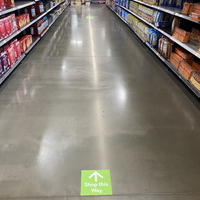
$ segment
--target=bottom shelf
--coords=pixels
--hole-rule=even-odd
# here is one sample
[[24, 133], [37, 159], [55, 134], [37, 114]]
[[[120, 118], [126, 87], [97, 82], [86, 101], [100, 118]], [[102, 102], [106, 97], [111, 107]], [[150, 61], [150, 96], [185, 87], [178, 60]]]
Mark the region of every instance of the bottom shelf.
[[107, 7], [117, 15], [131, 30], [139, 37], [141, 41], [147, 45], [163, 62], [180, 78], [188, 87], [189, 88], [193, 91], [198, 98], [200, 98], [200, 93], [189, 81], [185, 79], [181, 73], [179, 73], [179, 72], [170, 62], [166, 60], [158, 53], [157, 49], [154, 48], [150, 46], [150, 44], [143, 39], [127, 22], [117, 13], [109, 6], [107, 4]]
[[0, 79], [0, 85], [12, 72], [19, 64], [24, 58], [25, 56], [25, 54], [22, 54], [20, 58], [18, 58], [20, 59], [16, 61], [12, 68], [11, 68], [7, 71], [6, 71], [4, 75], [3, 73], [3, 75]]
[[53, 21], [41, 35], [42, 36], [33, 36], [33, 42], [31, 46], [26, 50], [24, 54], [21, 55], [20, 59], [16, 61], [12, 68], [9, 68], [0, 78], [0, 84], [4, 83], [3, 82], [12, 72], [21, 62], [25, 57], [27, 53], [28, 54], [39, 41], [45, 34], [53, 24], [59, 17], [67, 8], [70, 5], [67, 5], [57, 18]]

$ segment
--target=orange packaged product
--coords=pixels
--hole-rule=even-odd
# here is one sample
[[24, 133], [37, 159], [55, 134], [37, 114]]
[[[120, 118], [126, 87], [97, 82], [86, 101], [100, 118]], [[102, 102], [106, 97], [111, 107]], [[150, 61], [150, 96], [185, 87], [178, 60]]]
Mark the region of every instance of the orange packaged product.
[[29, 13], [25, 13], [27, 14], [24, 14], [26, 19], [26, 24], [30, 23], [30, 17]]
[[191, 67], [193, 66], [190, 66], [187, 62], [183, 61], [182, 60], [179, 66], [179, 69], [178, 69], [180, 73], [184, 76], [185, 79], [189, 80], [189, 79], [191, 75], [192, 71], [193, 71], [195, 70]]
[[20, 45], [21, 53], [24, 53], [26, 50], [26, 44], [24, 36], [19, 42], [20, 42]]
[[194, 12], [194, 3], [190, 3], [189, 15], [191, 15], [192, 12]]
[[16, 17], [16, 21], [17, 23], [18, 29], [21, 29], [24, 25], [23, 15], [20, 15]]
[[174, 37], [181, 42], [186, 43], [188, 43], [190, 37], [190, 33], [181, 29], [176, 27], [174, 32], [173, 37]]
[[175, 50], [175, 52], [185, 60], [193, 60], [194, 58], [194, 56], [193, 55], [182, 48], [180, 47], [176, 47]]
[[179, 55], [175, 53], [171, 53], [170, 60], [170, 61], [174, 66], [174, 68], [175, 66], [178, 70], [180, 62], [183, 60]]
[[192, 12], [199, 14], [200, 14], [200, 4], [199, 3], [195, 3], [194, 6], [194, 11]]
[[192, 66], [194, 70], [195, 68], [195, 71], [200, 71], [200, 62], [194, 61], [193, 60]]
[[192, 72], [192, 74], [190, 78], [190, 81], [193, 86], [199, 91], [200, 91], [200, 72]]
[[200, 14], [199, 14], [192, 12], [191, 15], [191, 20], [198, 21], [200, 21]]
[[182, 14], [187, 15], [189, 14], [189, 11], [191, 4], [187, 2], [185, 2], [183, 6], [182, 13]]

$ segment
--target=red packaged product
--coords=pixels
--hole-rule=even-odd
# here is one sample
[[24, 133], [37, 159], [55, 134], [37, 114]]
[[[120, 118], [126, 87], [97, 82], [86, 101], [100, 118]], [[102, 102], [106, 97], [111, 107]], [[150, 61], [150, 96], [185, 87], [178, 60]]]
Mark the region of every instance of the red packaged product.
[[18, 30], [17, 25], [15, 14], [11, 14], [13, 15], [10, 15], [13, 28], [13, 32], [17, 31]]
[[35, 6], [33, 5], [32, 5], [28, 7], [28, 12], [29, 14], [31, 19], [35, 18], [36, 16]]
[[12, 17], [10, 16], [7, 18], [9, 19], [10, 27], [11, 35], [14, 31], [14, 29], [12, 21]]
[[0, 39], [4, 39], [6, 36], [5, 25], [3, 20], [1, 18], [0, 23]]
[[26, 23], [26, 24], [30, 23], [30, 17], [28, 13], [25, 13], [27, 14], [23, 14], [25, 15]]
[[16, 17], [16, 20], [18, 29], [21, 29], [24, 25], [24, 20], [23, 15], [20, 15]]
[[15, 53], [15, 57], [17, 61], [21, 56], [20, 42], [19, 41], [15, 41], [17, 42], [14, 42]]
[[8, 62], [9, 67], [11, 68], [15, 62], [15, 56], [14, 45], [12, 44], [4, 50], [7, 52]]
[[24, 53], [26, 50], [26, 44], [24, 36], [19, 42], [20, 42], [20, 45], [21, 53]]
[[14, 0], [5, 0], [5, 3], [6, 7], [14, 7], [15, 5]]
[[5, 29], [5, 37], [7, 37], [11, 34], [10, 23], [9, 18], [7, 17], [2, 19], [4, 23]]
[[42, 2], [41, 1], [37, 1], [39, 2], [36, 2], [36, 11], [38, 15], [40, 15], [44, 13], [44, 6]]
[[0, 0], [0, 11], [4, 10], [6, 8], [5, 5], [5, 1], [4, 0]]

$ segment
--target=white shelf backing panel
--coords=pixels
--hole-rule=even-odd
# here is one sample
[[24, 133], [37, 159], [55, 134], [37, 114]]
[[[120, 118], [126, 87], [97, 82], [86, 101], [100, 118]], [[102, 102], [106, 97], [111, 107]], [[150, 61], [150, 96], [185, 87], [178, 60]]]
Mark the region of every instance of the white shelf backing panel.
[[147, 6], [155, 9], [158, 10], [174, 15], [187, 20], [191, 21], [195, 23], [200, 24], [200, 22], [192, 20], [191, 19], [190, 17], [182, 14], [182, 9], [174, 7], [164, 6], [159, 6], [151, 5], [147, 3], [142, 2], [142, 1], [137, 0], [133, 0], [131, 1], [136, 2], [140, 4], [145, 5]]
[[200, 59], [200, 52], [199, 52], [197, 47], [194, 46], [189, 43], [183, 43], [178, 40], [172, 36], [161, 29], [156, 27], [151, 23], [150, 23], [144, 19], [128, 9], [124, 7], [119, 5], [120, 4], [115, 3], [115, 4], [128, 12], [144, 22], [153, 28], [157, 30], [164, 35], [173, 41], [178, 44], [182, 47], [188, 51], [192, 54], [196, 56], [196, 57]]
[[108, 6], [106, 7], [110, 8], [126, 25], [141, 39], [141, 41], [144, 43], [161, 59], [178, 77], [186, 84], [188, 88], [190, 88], [191, 91], [199, 98], [200, 98], [200, 93], [189, 81], [185, 79], [181, 73], [179, 73], [179, 71], [168, 61], [163, 58], [158, 52], [155, 48], [151, 47], [149, 43], [144, 41], [144, 39], [136, 32], [134, 30], [128, 23], [111, 8]]

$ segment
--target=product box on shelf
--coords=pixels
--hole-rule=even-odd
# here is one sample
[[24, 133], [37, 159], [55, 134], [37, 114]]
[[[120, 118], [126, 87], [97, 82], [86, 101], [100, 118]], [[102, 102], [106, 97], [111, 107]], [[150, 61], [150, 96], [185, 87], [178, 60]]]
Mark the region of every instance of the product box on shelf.
[[26, 44], [24, 36], [19, 42], [20, 42], [20, 45], [21, 53], [24, 53], [26, 50]]
[[5, 0], [5, 6], [8, 7], [14, 7], [15, 5], [14, 0]]
[[6, 17], [2, 19], [4, 23], [5, 27], [5, 37], [9, 37], [7, 36], [11, 35], [10, 21], [10, 18], [8, 17]]
[[175, 52], [185, 60], [194, 60], [194, 56], [193, 55], [182, 48], [180, 47], [176, 47], [175, 50]]
[[174, 37], [181, 42], [186, 43], [188, 43], [190, 37], [190, 33], [183, 30], [179, 28], [175, 28], [175, 30], [173, 36]]
[[36, 18], [36, 12], [35, 7], [36, 6], [32, 5], [28, 7], [28, 12], [31, 20], [32, 19]]
[[10, 43], [14, 45], [15, 56], [15, 60], [18, 60], [21, 56], [20, 42], [18, 41], [17, 40], [16, 38], [15, 40]]
[[6, 37], [6, 33], [5, 26], [3, 19], [0, 19], [0, 38], [3, 39]]
[[192, 66], [196, 71], [200, 71], [200, 61], [193, 61]]
[[10, 46], [5, 49], [6, 53], [7, 51], [8, 61], [8, 66], [11, 68], [15, 62], [15, 53], [14, 46], [12, 43], [11, 45], [8, 45]]
[[192, 72], [190, 79], [190, 83], [200, 92], [200, 72]]
[[42, 34], [42, 33], [48, 26], [48, 19], [45, 15], [43, 18], [38, 21], [34, 24], [34, 34], [38, 36]]
[[8, 59], [6, 51], [2, 51], [0, 54], [0, 57], [2, 65], [4, 72], [6, 72], [7, 71], [9, 67], [8, 66]]
[[5, 5], [5, 1], [4, 0], [0, 0], [0, 11], [5, 10], [6, 6]]
[[36, 11], [37, 15], [40, 15], [44, 13], [44, 6], [42, 1], [38, 1], [37, 3], [36, 1]]
[[183, 75], [185, 79], [189, 80], [190, 76], [191, 76], [191, 72], [195, 70], [185, 61], [181, 61], [178, 69], [181, 74]]
[[0, 76], [1, 76], [4, 70], [3, 69], [2, 62], [0, 58]]
[[175, 53], [171, 53], [170, 60], [170, 61], [174, 66], [175, 67], [178, 69], [181, 61], [183, 61], [183, 60], [179, 55]]

